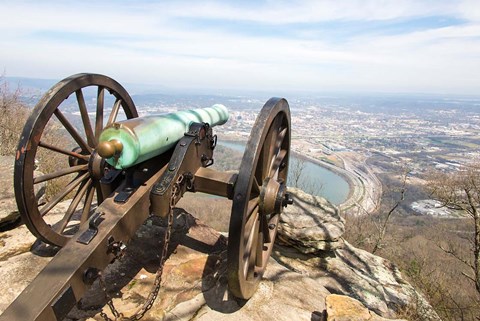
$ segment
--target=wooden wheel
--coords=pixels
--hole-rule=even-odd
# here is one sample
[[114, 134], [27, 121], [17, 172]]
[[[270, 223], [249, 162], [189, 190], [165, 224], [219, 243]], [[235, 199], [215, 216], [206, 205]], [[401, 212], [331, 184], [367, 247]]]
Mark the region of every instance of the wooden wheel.
[[[121, 118], [133, 118], [138, 116], [135, 106], [130, 96], [120, 84], [108, 77], [96, 74], [78, 74], [60, 81], [46, 93], [35, 107], [24, 128], [20, 139], [16, 156], [14, 179], [15, 196], [22, 219], [33, 234], [44, 242], [54, 245], [63, 246], [83, 222], [93, 213], [95, 206], [103, 201], [104, 197], [101, 192], [99, 181], [110, 168], [95, 151], [100, 133], [105, 126]], [[35, 195], [40, 187], [46, 189], [46, 195], [40, 199]], [[59, 202], [70, 198], [67, 208], [60, 208]]]
[[241, 164], [234, 191], [232, 211], [229, 229], [228, 252], [228, 276], [229, 288], [236, 297], [247, 299], [253, 295], [266, 268], [273, 246], [277, 231], [279, 216], [282, 210], [290, 201], [286, 190], [290, 145], [290, 111], [286, 99], [272, 98], [265, 104], [256, 120], [251, 132]]

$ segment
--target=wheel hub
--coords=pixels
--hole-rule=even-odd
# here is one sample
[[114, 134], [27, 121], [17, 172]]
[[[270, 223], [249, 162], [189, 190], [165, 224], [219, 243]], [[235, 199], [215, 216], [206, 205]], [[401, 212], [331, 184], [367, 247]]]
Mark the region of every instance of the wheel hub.
[[89, 159], [88, 165], [88, 169], [90, 174], [95, 180], [99, 180], [104, 176], [105, 172], [105, 167], [106, 163], [104, 158], [103, 158], [98, 154], [96, 150], [94, 150], [91, 155]]
[[272, 178], [267, 177], [262, 185], [262, 189], [260, 193], [260, 199], [259, 204], [261, 213], [266, 215], [271, 214], [281, 214], [283, 207], [287, 207], [287, 204], [291, 204], [290, 197], [286, 192], [286, 187], [285, 183], [281, 180], [278, 181]]
[[[68, 157], [69, 166], [71, 167], [79, 165], [86, 164], [87, 162], [87, 161], [71, 156]], [[85, 155], [84, 153], [82, 154], [82, 148], [78, 147], [76, 147], [71, 150], [74, 154], [75, 153], [82, 155]]]

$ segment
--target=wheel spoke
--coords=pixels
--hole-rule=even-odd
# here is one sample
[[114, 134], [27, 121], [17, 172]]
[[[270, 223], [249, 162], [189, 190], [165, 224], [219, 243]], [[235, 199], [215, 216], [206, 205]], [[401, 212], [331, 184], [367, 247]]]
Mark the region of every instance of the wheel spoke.
[[263, 146], [263, 154], [262, 163], [258, 163], [262, 170], [262, 182], [268, 176], [270, 167], [273, 160], [274, 154], [275, 142], [278, 135], [282, 119], [283, 118], [278, 115], [273, 121], [270, 127], [266, 136], [264, 145]]
[[42, 217], [46, 214], [56, 205], [68, 194], [84, 180], [89, 177], [89, 173], [87, 172], [73, 180], [63, 189], [63, 191], [58, 194], [39, 211]]
[[287, 150], [281, 150], [273, 161], [271, 167], [268, 172], [269, 173], [268, 176], [271, 177], [277, 178], [275, 175], [277, 172], [280, 166], [284, 160], [287, 154]]
[[60, 148], [50, 144], [40, 141], [38, 145], [49, 150], [53, 151], [69, 156], [79, 159], [84, 160], [88, 160], [89, 158], [89, 156], [80, 154], [70, 151], [64, 150]]
[[112, 109], [112, 111], [109, 117], [109, 119], [106, 125], [106, 126], [110, 125], [115, 122], [118, 115], [119, 110], [122, 103], [122, 101], [121, 99], [117, 99]]
[[251, 278], [250, 279], [254, 277], [255, 268], [257, 259], [258, 244], [259, 230], [259, 220], [257, 219], [253, 227], [252, 234], [252, 240], [251, 245], [248, 249], [247, 247], [247, 252], [249, 253], [248, 262], [248, 267], [247, 278]]
[[259, 182], [261, 183], [256, 185], [264, 184], [263, 183], [263, 167], [260, 165], [263, 164], [265, 155], [265, 148], [262, 148], [261, 152], [260, 153], [257, 165], [255, 169], [255, 176], [254, 174], [255, 179], [257, 182], [258, 184]]
[[87, 189], [91, 183], [91, 179], [90, 179], [86, 181], [83, 181], [80, 187], [72, 201], [64, 216], [61, 221], [57, 222], [53, 227], [54, 230], [58, 233], [62, 233], [70, 220], [83, 197], [87, 191]]
[[268, 242], [266, 240], [265, 243], [268, 243], [269, 243], [274, 241], [277, 233], [278, 225], [280, 217], [278, 213], [274, 213], [269, 216], [268, 223], [269, 225], [273, 224], [275, 226], [274, 229], [270, 229], [269, 227], [269, 231], [268, 236], [269, 234]]
[[283, 143], [286, 136], [286, 134], [288, 130], [289, 129], [285, 128], [282, 131], [281, 129], [276, 139], [275, 144], [274, 151], [274, 155], [277, 155], [279, 150], [281, 149]]
[[258, 182], [257, 178], [254, 176], [253, 175], [252, 191], [250, 197], [255, 196], [255, 197], [260, 195], [261, 187], [259, 183]]
[[97, 100], [96, 116], [95, 127], [95, 144], [98, 144], [99, 140], [99, 137], [103, 128], [103, 124], [104, 100], [104, 96], [105, 88], [100, 86], [98, 87]]
[[264, 262], [263, 258], [264, 234], [264, 215], [260, 215], [260, 219], [258, 225], [259, 225], [257, 237], [256, 242], [256, 250], [255, 263], [255, 267], [263, 267]]
[[85, 201], [84, 206], [82, 213], [80, 223], [81, 221], [81, 224], [88, 220], [89, 216], [90, 216], [90, 212], [92, 205], [93, 198], [95, 193], [95, 189], [94, 186], [90, 185], [88, 189], [88, 190]]
[[262, 215], [261, 217], [262, 223], [263, 239], [263, 243], [269, 243], [271, 242], [271, 238], [269, 226], [269, 223], [266, 215]]
[[101, 204], [103, 202], [104, 198], [103, 193], [101, 188], [100, 183], [98, 180], [95, 184], [95, 188], [97, 193], [97, 204]]
[[57, 118], [78, 144], [82, 149], [82, 150], [86, 152], [91, 153], [92, 149], [78, 133], [76, 130], [70, 123], [67, 119], [61, 112], [58, 108], [54, 111], [54, 113]]
[[245, 245], [244, 255], [243, 256], [243, 261], [245, 262], [244, 271], [244, 275], [248, 278], [252, 278], [255, 268], [256, 255], [258, 238], [259, 222], [258, 217], [253, 223], [252, 229], [250, 234], [248, 235], [247, 242]]
[[256, 197], [249, 200], [247, 208], [247, 221], [249, 218], [253, 213], [257, 208], [258, 210], [259, 202], [259, 197]]
[[88, 112], [82, 90], [78, 89], [76, 92], [76, 96], [81, 116], [87, 139], [87, 141], [90, 147], [95, 147], [94, 136]]
[[33, 178], [33, 184], [37, 184], [46, 181], [54, 179], [63, 176], [77, 172], [79, 172], [84, 171], [88, 169], [88, 164], [82, 164], [84, 165], [79, 165], [62, 169], [51, 173], [39, 176]]
[[259, 210], [258, 202], [258, 198], [257, 197], [257, 201], [253, 202], [254, 201], [250, 201], [249, 204], [247, 211], [247, 217], [245, 218], [244, 237], [244, 238], [248, 238], [251, 232], [252, 227], [255, 221], [258, 220]]

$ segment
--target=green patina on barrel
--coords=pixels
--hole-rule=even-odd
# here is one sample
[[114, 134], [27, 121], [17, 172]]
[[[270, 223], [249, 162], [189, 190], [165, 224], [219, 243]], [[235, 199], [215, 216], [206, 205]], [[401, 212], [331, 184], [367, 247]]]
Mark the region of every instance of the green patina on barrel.
[[200, 109], [187, 110], [164, 115], [155, 115], [137, 118], [116, 122], [104, 129], [99, 138], [99, 142], [111, 141], [115, 139], [121, 142], [123, 146], [123, 150], [118, 157], [112, 157], [107, 159], [108, 163], [118, 169], [123, 169], [127, 168], [161, 154], [175, 145], [184, 135], [188, 131], [190, 124], [194, 122], [201, 123], [207, 123], [211, 126], [222, 125], [228, 120], [229, 116], [228, 110], [224, 105], [216, 104], [211, 107]]

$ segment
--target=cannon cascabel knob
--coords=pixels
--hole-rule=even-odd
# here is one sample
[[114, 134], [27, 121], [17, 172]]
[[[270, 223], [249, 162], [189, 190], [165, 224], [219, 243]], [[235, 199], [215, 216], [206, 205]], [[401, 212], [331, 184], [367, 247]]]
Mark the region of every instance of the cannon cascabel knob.
[[109, 141], [99, 142], [101, 143], [98, 144], [97, 151], [99, 155], [103, 158], [109, 158], [120, 155], [123, 149], [123, 145], [119, 140], [113, 139]]

